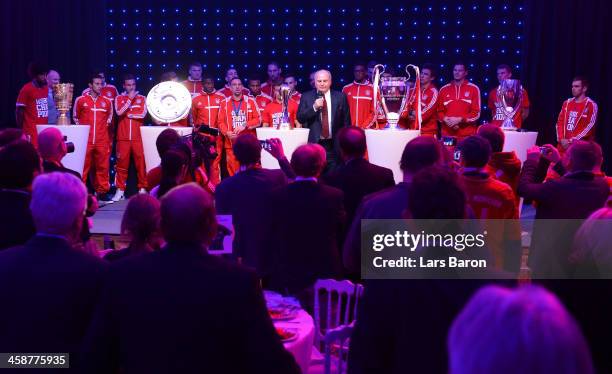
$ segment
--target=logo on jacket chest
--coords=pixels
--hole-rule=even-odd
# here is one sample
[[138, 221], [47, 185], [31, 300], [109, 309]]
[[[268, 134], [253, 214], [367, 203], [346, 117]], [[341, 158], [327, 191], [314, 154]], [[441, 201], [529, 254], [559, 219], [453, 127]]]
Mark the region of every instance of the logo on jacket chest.
[[468, 96], [469, 98], [469, 92], [465, 92], [464, 96], [467, 98]]

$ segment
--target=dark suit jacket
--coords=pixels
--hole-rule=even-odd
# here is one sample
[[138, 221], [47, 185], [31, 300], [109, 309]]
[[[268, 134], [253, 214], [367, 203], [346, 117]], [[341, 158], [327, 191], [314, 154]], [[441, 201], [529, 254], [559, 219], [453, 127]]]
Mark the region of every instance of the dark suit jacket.
[[236, 255], [242, 257], [245, 264], [255, 268], [261, 277], [269, 273], [271, 264], [270, 244], [271, 232], [269, 213], [271, 208], [269, 200], [270, 191], [287, 184], [285, 175], [279, 170], [271, 170], [258, 168], [242, 171], [231, 177], [224, 179], [218, 186], [215, 193], [216, 210], [218, 214], [232, 214], [235, 231], [233, 250]]
[[396, 186], [365, 196], [362, 201], [357, 210], [346, 237], [343, 249], [343, 262], [346, 269], [351, 273], [358, 274], [361, 269], [361, 219], [402, 219], [403, 212], [407, 208], [409, 183], [399, 182]]
[[29, 192], [14, 190], [0, 190], [0, 250], [14, 246], [21, 245], [28, 241], [35, 234], [35, 229], [33, 219], [29, 207], [31, 196]]
[[[304, 127], [310, 129], [308, 142], [313, 143], [317, 143], [321, 137], [322, 131], [320, 111], [316, 111], [312, 108], [317, 97], [317, 90], [312, 90], [302, 94], [298, 108], [297, 119]], [[330, 90], [332, 112], [333, 118], [330, 117], [332, 128], [332, 137], [335, 137], [340, 128], [350, 126], [350, 111], [346, 95], [339, 91]]]
[[283, 347], [268, 314], [258, 279], [253, 272], [207, 253], [205, 249], [196, 244], [179, 244], [173, 243], [158, 251], [128, 258], [113, 264], [84, 345], [82, 367], [85, 373], [115, 373], [120, 366], [127, 373], [299, 373], [299, 368], [291, 355]]
[[609, 187], [605, 179], [597, 177], [591, 172], [580, 172], [566, 175], [556, 180], [551, 180], [541, 183], [549, 163], [541, 160], [540, 164], [532, 160], [526, 160], [523, 166], [518, 188], [519, 196], [536, 201], [537, 205], [529, 258], [529, 264], [535, 277], [564, 277], [572, 273], [568, 259], [575, 233], [583, 220], [596, 210], [604, 206], [609, 196]]
[[341, 275], [341, 264], [339, 246], [345, 218], [345, 212], [343, 206], [343, 193], [338, 189], [312, 181], [296, 181], [273, 192], [273, 205], [274, 209], [273, 226], [275, 242], [277, 243], [279, 262], [276, 285], [283, 290], [287, 290], [293, 294], [313, 285], [317, 279], [326, 278], [334, 278]]
[[[448, 372], [448, 364], [446, 342], [449, 329], [454, 319], [476, 290], [490, 282], [485, 280], [475, 280], [460, 279], [456, 280], [378, 280], [366, 282], [364, 297], [359, 310], [355, 329], [351, 337], [348, 364], [348, 374], [398, 374], [402, 373], [425, 374], [442, 374]], [[512, 286], [514, 282], [504, 281], [506, 285]]]
[[363, 158], [358, 158], [344, 163], [340, 166], [330, 173], [322, 177], [322, 181], [331, 186], [338, 188], [344, 192], [344, 204], [347, 214], [347, 222], [352, 222], [356, 210], [364, 196], [384, 189], [395, 185], [393, 173], [390, 169], [372, 164]]
[[71, 169], [67, 168], [62, 165], [58, 165], [52, 162], [47, 161], [43, 159], [43, 167], [44, 173], [57, 172], [64, 172], [69, 173], [77, 177], [77, 178], [82, 179], [81, 174]]
[[36, 235], [23, 246], [0, 251], [0, 293], [4, 300], [0, 309], [0, 352], [71, 352], [71, 367], [84, 337], [101, 290], [106, 266], [103, 261], [87, 253], [74, 249], [62, 238]]

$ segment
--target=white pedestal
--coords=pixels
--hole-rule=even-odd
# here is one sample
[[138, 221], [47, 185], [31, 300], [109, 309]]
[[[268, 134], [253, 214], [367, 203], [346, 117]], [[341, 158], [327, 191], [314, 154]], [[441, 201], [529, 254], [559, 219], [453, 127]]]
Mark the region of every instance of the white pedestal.
[[[292, 130], [288, 129], [277, 129], [270, 127], [256, 128], [258, 140], [266, 140], [272, 138], [278, 138], [281, 140], [285, 154], [288, 160], [291, 161], [291, 156], [297, 147], [308, 143], [308, 139], [309, 129], [303, 128], [296, 128]], [[269, 152], [262, 150], [261, 155], [261, 163], [263, 168], [270, 169], [279, 169], [280, 167], [277, 161]]]
[[373, 164], [388, 168], [393, 171], [395, 182], [397, 183], [401, 182], [403, 178], [403, 174], [399, 166], [402, 154], [406, 144], [413, 139], [420, 136], [420, 130], [379, 130], [365, 129], [369, 161]]
[[506, 152], [514, 151], [521, 162], [524, 162], [526, 159], [527, 150], [535, 145], [537, 140], [538, 132], [524, 132], [508, 131], [504, 131], [505, 137], [505, 141], [503, 151]]
[[68, 153], [62, 160], [62, 164], [67, 168], [76, 171], [82, 175], [83, 171], [90, 126], [88, 125], [55, 125], [50, 124], [46, 125], [37, 125], [37, 131], [39, 133], [48, 128], [52, 127], [56, 128], [67, 138], [66, 141], [74, 143], [75, 149], [74, 153]]
[[142, 137], [145, 160], [145, 164], [147, 172], [160, 164], [161, 160], [156, 147], [156, 141], [160, 133], [166, 129], [171, 128], [178, 132], [180, 136], [189, 135], [192, 133], [192, 127], [148, 126], [141, 126], [140, 128]]

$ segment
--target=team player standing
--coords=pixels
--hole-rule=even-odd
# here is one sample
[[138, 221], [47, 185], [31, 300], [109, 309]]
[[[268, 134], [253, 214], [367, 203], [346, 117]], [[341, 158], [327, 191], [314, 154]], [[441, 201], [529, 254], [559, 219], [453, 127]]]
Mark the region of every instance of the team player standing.
[[[232, 151], [232, 142], [240, 133], [249, 132], [260, 126], [278, 126], [281, 114], [280, 88], [283, 83], [290, 88], [289, 117], [292, 128], [301, 126], [294, 116], [302, 94], [297, 91], [297, 78], [291, 74], [284, 74], [278, 62], [270, 62], [267, 66], [267, 78], [265, 82], [254, 76], [248, 79], [248, 89], [244, 87], [236, 69], [228, 68], [225, 75], [226, 85], [219, 91], [215, 90], [213, 78], [203, 74], [202, 64], [194, 62], [189, 65], [188, 78], [182, 83], [192, 95], [192, 110], [188, 118], [170, 125], [195, 126], [206, 125], [220, 130], [220, 135], [215, 139], [217, 155], [210, 166], [209, 177], [214, 186], [221, 180], [221, 159], [225, 154], [227, 174], [232, 175], [238, 171], [238, 165]], [[73, 108], [74, 123], [91, 124], [83, 176], [85, 181], [89, 176], [96, 192], [101, 195], [108, 193], [110, 188], [108, 172], [114, 133], [113, 123], [117, 123], [117, 158], [115, 182], [117, 189], [112, 201], [118, 201], [124, 198], [130, 159], [134, 159], [138, 178], [138, 188], [141, 192], [147, 190], [142, 142], [140, 130], [147, 112], [146, 99], [136, 91], [136, 79], [128, 74], [123, 81], [124, 92], [120, 95], [114, 86], [106, 83], [104, 72], [96, 71], [82, 95], [76, 98]], [[468, 66], [461, 61], [453, 65], [453, 80], [439, 89], [434, 85], [438, 75], [434, 65], [423, 64], [419, 78], [421, 102], [421, 133], [428, 136], [450, 136], [461, 140], [475, 133], [481, 116], [481, 97], [479, 87], [468, 80]], [[559, 151], [563, 153], [573, 141], [594, 139], [598, 105], [586, 95], [589, 85], [585, 77], [576, 77], [572, 82], [572, 97], [563, 103], [556, 125], [556, 131]], [[16, 104], [16, 122], [36, 147], [37, 141], [36, 124], [49, 124], [49, 109], [52, 96], [47, 77], [48, 69], [34, 64], [29, 71], [32, 80], [21, 89]], [[367, 65], [359, 63], [353, 69], [354, 81], [343, 88], [350, 110], [351, 125], [363, 128], [379, 128], [386, 121], [383, 114], [375, 112], [374, 90], [369, 75], [374, 62]], [[411, 87], [406, 107], [400, 115], [400, 128], [416, 129], [416, 91]], [[492, 115], [491, 124], [500, 127], [506, 117], [497, 99], [499, 86], [490, 91], [487, 103]], [[520, 108], [512, 119], [519, 129], [529, 114], [529, 98], [526, 90], [522, 87]], [[512, 78], [512, 69], [507, 65], [499, 65], [496, 72], [499, 82]], [[167, 80], [178, 80], [174, 74]]]

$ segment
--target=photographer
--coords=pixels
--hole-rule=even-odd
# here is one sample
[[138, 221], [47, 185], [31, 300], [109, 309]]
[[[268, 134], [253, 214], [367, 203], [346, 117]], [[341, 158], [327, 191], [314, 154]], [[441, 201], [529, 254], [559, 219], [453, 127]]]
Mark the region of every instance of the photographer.
[[46, 173], [57, 171], [62, 172], [67, 172], [76, 176], [81, 180], [81, 175], [75, 171], [64, 167], [61, 161], [66, 155], [68, 153], [72, 153], [74, 150], [74, 144], [65, 142], [63, 135], [58, 129], [52, 127], [44, 130], [40, 133], [38, 138], [40, 155], [43, 160], [43, 171]]

